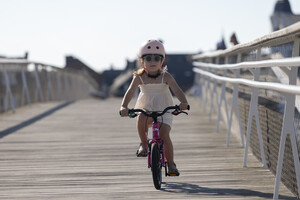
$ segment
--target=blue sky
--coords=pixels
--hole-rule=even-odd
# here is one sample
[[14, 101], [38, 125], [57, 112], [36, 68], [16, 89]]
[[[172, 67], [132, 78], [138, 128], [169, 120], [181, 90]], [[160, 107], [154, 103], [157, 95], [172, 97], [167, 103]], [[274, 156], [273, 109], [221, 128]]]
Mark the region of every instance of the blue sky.
[[[65, 66], [65, 55], [75, 56], [97, 71], [108, 69], [112, 66], [116, 69], [121, 69], [125, 67], [126, 59], [132, 60], [136, 58], [137, 52], [142, 42], [148, 39], [163, 39], [167, 53], [193, 53], [214, 50], [217, 43], [223, 35], [228, 47], [230, 35], [235, 32], [240, 43], [249, 42], [271, 32], [270, 17], [273, 12], [276, 0], [165, 0], [155, 0], [149, 1], [139, 0], [10, 0], [0, 0], [0, 55], [13, 56], [21, 56], [28, 50], [30, 60], [47, 63], [61, 67]], [[289, 0], [294, 14], [300, 14], [300, 0]]]

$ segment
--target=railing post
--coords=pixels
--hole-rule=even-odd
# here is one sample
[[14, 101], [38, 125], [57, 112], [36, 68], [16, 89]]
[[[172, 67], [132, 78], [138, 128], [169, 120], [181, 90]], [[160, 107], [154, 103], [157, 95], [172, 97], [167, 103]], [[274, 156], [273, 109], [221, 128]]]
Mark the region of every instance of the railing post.
[[200, 74], [199, 73], [199, 77], [200, 81], [199, 79], [200, 89], [200, 105], [202, 101], [203, 104], [204, 102], [204, 95], [205, 81], [205, 77]]
[[[300, 195], [300, 170], [299, 155], [297, 145], [297, 140], [296, 133], [294, 127], [295, 100], [296, 98], [295, 94], [285, 94], [286, 101], [283, 121], [283, 125], [281, 135], [278, 158], [276, 174], [276, 179], [273, 198], [275, 200], [279, 199], [278, 198], [279, 190], [279, 186], [281, 178], [283, 159], [284, 152], [287, 135], [290, 135], [290, 139], [292, 146], [293, 159], [295, 168], [296, 178], [298, 189], [298, 195]], [[297, 76], [297, 72], [298, 68], [295, 67], [290, 69], [290, 70], [286, 68], [285, 71], [287, 74], [289, 78], [289, 85], [296, 85]], [[299, 56], [299, 38], [298, 38], [294, 40], [294, 43], [293, 56]]]
[[23, 106], [25, 102], [25, 96], [26, 94], [26, 99], [28, 104], [30, 104], [30, 99], [28, 87], [27, 82], [25, 71], [26, 67], [25, 69], [25, 66], [21, 66], [21, 70], [22, 82], [23, 85], [22, 90], [22, 100], [21, 105]]
[[[210, 113], [209, 118], [211, 122], [212, 114], [214, 111], [214, 95], [216, 95], [216, 101], [218, 105], [218, 101], [217, 86], [217, 81], [218, 80], [214, 79], [213, 84], [213, 89], [210, 95], [211, 100], [210, 109]], [[215, 69], [215, 73], [217, 73], [217, 69]]]
[[47, 101], [51, 100], [49, 99], [54, 100], [54, 96], [53, 91], [52, 82], [50, 74], [51, 73], [47, 68], [46, 66], [47, 80]]
[[[246, 141], [246, 145], [244, 155], [244, 167], [247, 167], [247, 165], [248, 149], [250, 141], [250, 137], [252, 122], [253, 116], [255, 117], [257, 129], [257, 132], [259, 139], [261, 156], [263, 164], [263, 167], [266, 167], [265, 153], [264, 152], [262, 135], [259, 118], [258, 109], [258, 104], [259, 88], [254, 88], [253, 86], [252, 91], [248, 119], [247, 132], [246, 137], [247, 137]], [[260, 68], [255, 68], [257, 69], [250, 69], [250, 70], [254, 77], [254, 81], [259, 81], [260, 73]], [[257, 48], [257, 55], [256, 59], [258, 62], [261, 58], [261, 48]]]
[[5, 64], [3, 67], [4, 73], [4, 78], [6, 90], [5, 98], [5, 102], [4, 111], [6, 112], [8, 109], [8, 105], [7, 105], [9, 100], [7, 99], [10, 99], [11, 110], [12, 109], [14, 113], [15, 111], [15, 100], [12, 94], [10, 83], [9, 77], [7, 71]]
[[[222, 114], [221, 116], [221, 110], [222, 102], [224, 101], [225, 106], [226, 118], [226, 123], [228, 123], [229, 118], [228, 114], [228, 110], [226, 96], [226, 90], [225, 92], [226, 86], [226, 82], [224, 81], [223, 80], [221, 88], [221, 92], [220, 99], [218, 103], [218, 115], [217, 126], [216, 131], [219, 132], [219, 126]], [[223, 75], [225, 78], [227, 74], [227, 70], [225, 68], [223, 71]], [[226, 56], [225, 60], [225, 64], [229, 63], [228, 62], [228, 56]]]
[[57, 70], [56, 75], [57, 83], [57, 87], [56, 98], [57, 100], [61, 100], [62, 93], [61, 78], [60, 74], [60, 70]]
[[[231, 110], [228, 122], [228, 128], [227, 143], [227, 147], [229, 147], [231, 130], [233, 113], [235, 107], [236, 111], [237, 117], [239, 121], [240, 132], [241, 138], [241, 144], [243, 148], [244, 146], [244, 136], [241, 121], [239, 108], [238, 101], [238, 97], [239, 91], [238, 89], [239, 85], [237, 84], [233, 84], [234, 87], [232, 96], [232, 101]], [[240, 76], [240, 69], [234, 69], [233, 71], [235, 75], [235, 78], [239, 78]], [[241, 56], [242, 58], [241, 52], [239, 55], [238, 53], [237, 63], [241, 62]]]
[[[200, 100], [200, 104], [201, 106], [201, 102], [203, 101], [203, 87], [202, 89], [203, 85], [203, 79], [201, 75], [202, 74], [196, 73], [195, 76], [195, 89], [194, 94], [197, 98], [198, 96]], [[81, 89], [83, 89], [83, 84], [81, 84]]]
[[35, 64], [35, 73], [36, 85], [35, 98], [35, 102], [39, 101], [38, 100], [38, 97], [40, 97], [41, 102], [44, 102], [43, 93], [41, 86], [41, 85], [39, 77], [38, 68], [38, 64]]
[[76, 81], [75, 80], [76, 78], [74, 74], [71, 74], [71, 81], [73, 96], [73, 100], [75, 100], [77, 95], [76, 92]]
[[64, 74], [64, 84], [65, 88], [64, 86], [64, 92], [66, 100], [70, 100], [70, 89], [69, 85], [68, 76], [66, 73], [68, 72], [64, 71], [63, 76]]
[[210, 77], [206, 77], [205, 80], [205, 90], [204, 105], [204, 112], [206, 112], [206, 108], [208, 107], [208, 99], [210, 88]]

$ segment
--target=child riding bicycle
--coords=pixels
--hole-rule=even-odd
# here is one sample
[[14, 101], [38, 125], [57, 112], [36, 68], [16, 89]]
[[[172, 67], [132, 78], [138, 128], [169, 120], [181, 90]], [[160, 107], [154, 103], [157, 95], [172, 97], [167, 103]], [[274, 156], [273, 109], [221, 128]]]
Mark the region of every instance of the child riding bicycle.
[[[171, 74], [164, 69], [163, 65], [165, 58], [165, 50], [163, 44], [156, 40], [147, 40], [141, 47], [139, 51], [139, 60], [141, 64], [141, 69], [134, 73], [132, 81], [123, 98], [120, 110], [121, 116], [128, 116], [128, 105], [139, 86], [141, 91], [139, 95], [134, 109], [143, 109], [147, 111], [160, 111], [169, 106], [173, 106], [173, 98], [171, 94], [170, 88], [181, 103], [179, 104], [180, 110], [186, 110], [188, 106], [187, 100], [183, 92]], [[164, 143], [166, 159], [168, 163], [169, 172], [175, 174], [179, 175], [179, 172], [174, 161], [173, 145], [170, 136], [170, 132], [172, 125], [172, 113], [167, 113], [158, 119], [160, 126], [160, 137], [163, 139]], [[140, 146], [137, 152], [137, 157], [147, 157], [147, 137], [148, 127], [150, 127], [152, 123], [152, 119], [147, 117], [144, 114], [138, 115], [137, 124], [138, 133], [141, 141]]]

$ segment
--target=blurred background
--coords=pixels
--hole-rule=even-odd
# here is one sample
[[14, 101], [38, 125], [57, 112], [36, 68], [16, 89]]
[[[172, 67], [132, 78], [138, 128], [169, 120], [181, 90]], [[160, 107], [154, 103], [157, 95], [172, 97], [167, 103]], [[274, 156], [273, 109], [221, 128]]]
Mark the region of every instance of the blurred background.
[[190, 0], [182, 1], [176, 0], [168, 1], [154, 0], [150, 1], [132, 0], [123, 1], [119, 0], [102, 1], [94, 0], [53, 0], [49, 1], [31, 0], [24, 1], [18, 0], [0, 0], [0, 19], [1, 26], [0, 49], [0, 58], [23, 58], [33, 61], [37, 61], [63, 68], [79, 70], [84, 70], [92, 76], [100, 89], [107, 96], [114, 95], [119, 96], [123, 95], [131, 79], [132, 73], [138, 66], [136, 60], [138, 50], [142, 42], [148, 39], [158, 39], [164, 42], [167, 53], [167, 68], [186, 92], [193, 84], [193, 76], [191, 55], [228, 48], [239, 43], [245, 43], [292, 24], [300, 20], [300, 0], [294, 0], [229, 0], [225, 1], [219, 0]]

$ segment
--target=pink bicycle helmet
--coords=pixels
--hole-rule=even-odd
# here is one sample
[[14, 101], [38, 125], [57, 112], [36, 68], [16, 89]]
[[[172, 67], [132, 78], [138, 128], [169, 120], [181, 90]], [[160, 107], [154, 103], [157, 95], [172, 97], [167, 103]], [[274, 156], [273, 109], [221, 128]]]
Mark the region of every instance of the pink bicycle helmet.
[[165, 59], [165, 50], [163, 45], [160, 41], [156, 40], [149, 40], [145, 42], [144, 42], [141, 47], [139, 52], [139, 56], [141, 59], [144, 55], [151, 54], [155, 54], [162, 55]]

